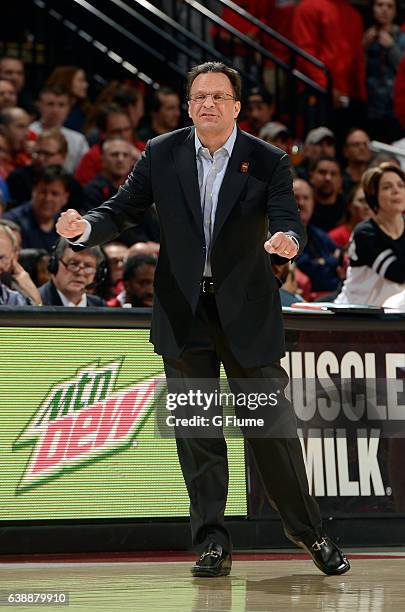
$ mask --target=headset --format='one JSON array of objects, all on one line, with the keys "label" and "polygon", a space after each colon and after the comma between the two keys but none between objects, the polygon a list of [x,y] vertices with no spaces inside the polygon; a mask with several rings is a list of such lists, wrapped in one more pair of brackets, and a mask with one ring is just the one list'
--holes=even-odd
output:
[{"label": "headset", "polygon": [[[97,267],[95,277],[92,283],[86,285],[86,289],[92,289],[101,285],[104,281],[107,275],[108,269],[108,265],[104,254],[100,247],[96,246],[91,248],[92,254],[94,254],[97,260]],[[52,248],[47,268],[49,273],[53,275],[57,274],[59,267],[59,260],[66,248],[69,247],[69,243],[63,238],[59,238],[55,243]]]}]

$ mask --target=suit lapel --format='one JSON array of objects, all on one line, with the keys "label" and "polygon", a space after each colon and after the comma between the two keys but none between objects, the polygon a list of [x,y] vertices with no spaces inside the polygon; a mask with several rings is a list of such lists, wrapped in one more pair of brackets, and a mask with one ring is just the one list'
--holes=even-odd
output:
[{"label": "suit lapel", "polygon": [[175,147],[173,152],[177,173],[187,202],[192,212],[198,226],[203,234],[203,222],[200,198],[195,150],[194,128],[191,128],[189,133],[184,140]]},{"label": "suit lapel", "polygon": [[212,244],[214,244],[225,221],[235,204],[238,197],[246,183],[250,172],[241,172],[241,166],[243,162],[247,162],[252,163],[251,152],[251,145],[248,139],[238,130],[237,137],[234,146],[219,193],[213,232]]}]

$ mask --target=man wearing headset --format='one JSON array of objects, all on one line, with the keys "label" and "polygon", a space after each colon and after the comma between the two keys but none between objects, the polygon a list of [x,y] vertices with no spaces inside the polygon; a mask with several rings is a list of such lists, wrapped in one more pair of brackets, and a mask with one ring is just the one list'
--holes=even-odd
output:
[{"label": "man wearing headset", "polygon": [[97,296],[89,294],[87,290],[99,284],[101,280],[98,268],[103,266],[104,258],[101,251],[97,246],[78,252],[71,251],[69,244],[65,239],[60,239],[56,244],[48,265],[51,279],[40,288],[43,305],[65,306],[72,307],[94,307],[105,306],[105,302]]}]

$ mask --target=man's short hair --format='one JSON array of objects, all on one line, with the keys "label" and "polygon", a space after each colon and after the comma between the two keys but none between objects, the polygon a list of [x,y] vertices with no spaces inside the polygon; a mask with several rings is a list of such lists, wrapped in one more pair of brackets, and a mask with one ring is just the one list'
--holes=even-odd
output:
[{"label": "man's short hair", "polygon": [[56,96],[65,96],[69,97],[69,93],[66,89],[59,85],[46,85],[40,90],[39,95],[40,99],[43,94],[50,93]]},{"label": "man's short hair", "polygon": [[57,128],[52,128],[43,131],[38,134],[35,142],[38,142],[46,140],[54,140],[58,145],[59,152],[64,155],[67,155],[68,149],[68,144],[66,139],[62,132]]},{"label": "man's short hair", "polygon": [[320,163],[325,161],[334,163],[337,167],[340,173],[342,172],[340,163],[339,162],[335,157],[325,155],[316,158],[310,163],[309,172],[310,173],[314,172],[317,168]]},{"label": "man's short hair", "polygon": [[135,255],[128,257],[124,265],[122,277],[124,281],[128,281],[135,277],[138,269],[140,267],[143,265],[151,265],[156,267],[157,263],[156,257],[149,255],[144,254],[142,255]]},{"label": "man's short hair", "polygon": [[249,103],[249,98],[254,96],[257,97],[261,97],[263,102],[270,105],[274,104],[274,99],[272,94],[262,85],[259,85],[252,88],[247,92],[246,99],[246,103]]},{"label": "man's short hair", "polygon": [[56,164],[52,164],[42,169],[34,175],[33,182],[33,187],[40,183],[44,183],[49,184],[55,181],[60,181],[64,186],[66,191],[70,193],[72,186],[72,175],[67,172],[61,166]]},{"label": "man's short hair", "polygon": [[120,114],[128,116],[127,112],[124,108],[119,105],[115,103],[110,103],[101,105],[96,109],[95,114],[95,124],[98,129],[102,132],[106,132],[107,127],[108,117],[113,114]]},{"label": "man's short hair", "polygon": [[221,62],[210,61],[193,67],[189,72],[187,76],[187,97],[189,100],[192,85],[194,81],[200,74],[215,73],[222,73],[226,75],[230,81],[236,101],[241,101],[241,91],[242,89],[241,78],[238,72],[234,69]]},{"label": "man's short hair", "polygon": [[163,103],[162,96],[171,95],[175,95],[180,99],[178,92],[171,88],[164,86],[154,90],[151,96],[148,100],[148,108],[150,113],[154,112],[155,113],[159,111]]},{"label": "man's short hair", "polygon": [[[62,258],[67,248],[71,248],[72,245],[65,239],[61,237],[56,242],[53,248],[52,255],[58,260]],[[95,246],[93,247],[86,248],[79,252],[82,253],[86,252],[95,257],[97,266],[105,261],[105,257],[100,247]]]},{"label": "man's short hair", "polygon": [[24,112],[22,113],[27,114],[25,110],[23,108],[15,106],[16,107],[11,107],[4,109],[0,112],[0,126],[2,125],[6,127],[13,121],[15,120],[15,117],[16,111]]}]

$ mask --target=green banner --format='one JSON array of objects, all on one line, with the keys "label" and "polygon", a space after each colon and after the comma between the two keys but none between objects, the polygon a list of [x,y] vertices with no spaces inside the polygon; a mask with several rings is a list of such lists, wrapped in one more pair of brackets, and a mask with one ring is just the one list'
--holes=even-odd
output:
[{"label": "green banner", "polygon": [[[0,445],[2,472],[0,484],[0,520],[175,517],[188,517],[188,498],[178,462],[174,440],[157,438],[153,417],[156,385],[164,378],[161,358],[155,354],[148,340],[149,330],[138,329],[0,328],[1,347],[0,364]],[[230,478],[227,515],[246,515],[246,490],[243,441],[239,438],[228,439]]]}]

